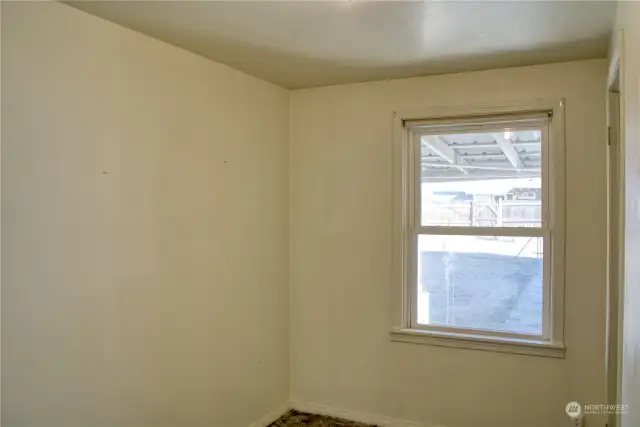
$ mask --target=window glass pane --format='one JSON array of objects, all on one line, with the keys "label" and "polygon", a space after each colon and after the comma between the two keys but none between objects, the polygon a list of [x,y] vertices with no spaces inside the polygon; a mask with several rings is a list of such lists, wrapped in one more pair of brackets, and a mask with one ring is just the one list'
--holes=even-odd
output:
[{"label": "window glass pane", "polygon": [[421,225],[438,226],[521,227],[540,227],[542,191],[541,180],[541,130],[502,130],[490,132],[431,135],[421,137]]},{"label": "window glass pane", "polygon": [[425,325],[446,326],[538,335],[542,333],[543,287],[543,268],[542,263],[543,237],[500,237],[419,235],[418,240],[418,300],[417,323]]}]

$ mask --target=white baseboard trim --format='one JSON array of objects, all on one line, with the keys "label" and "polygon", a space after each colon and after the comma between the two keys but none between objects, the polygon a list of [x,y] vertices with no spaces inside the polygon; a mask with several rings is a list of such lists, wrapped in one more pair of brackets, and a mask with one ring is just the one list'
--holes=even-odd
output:
[{"label": "white baseboard trim", "polygon": [[299,411],[342,418],[367,424],[371,424],[383,427],[443,427],[438,425],[422,423],[394,418],[381,415],[354,411],[310,402],[294,400],[289,402],[290,408]]},{"label": "white baseboard trim", "polygon": [[266,427],[270,424],[276,420],[290,409],[290,403],[285,401],[263,416],[259,419],[250,424],[248,427]]}]

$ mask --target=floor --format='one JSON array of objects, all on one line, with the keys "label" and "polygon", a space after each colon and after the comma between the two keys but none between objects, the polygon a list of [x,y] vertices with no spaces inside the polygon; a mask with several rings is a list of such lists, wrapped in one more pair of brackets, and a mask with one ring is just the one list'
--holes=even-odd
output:
[{"label": "floor", "polygon": [[290,411],[283,415],[277,420],[267,427],[297,427],[301,426],[322,427],[375,427],[377,426],[332,417],[290,410]]}]

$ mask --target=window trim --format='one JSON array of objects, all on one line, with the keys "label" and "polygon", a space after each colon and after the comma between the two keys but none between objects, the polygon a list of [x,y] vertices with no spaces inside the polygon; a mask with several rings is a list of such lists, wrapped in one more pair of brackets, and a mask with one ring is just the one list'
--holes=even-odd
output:
[{"label": "window trim", "polygon": [[[391,340],[397,341],[554,357],[564,357],[564,295],[565,221],[565,168],[564,100],[542,100],[473,106],[458,106],[440,107],[393,112],[393,230],[393,278],[391,286]],[[415,176],[420,167],[420,156],[415,153],[421,146],[414,140],[420,133],[413,131],[418,126],[432,127],[432,123],[443,123],[436,128],[445,132],[465,128],[476,132],[483,128],[500,126],[510,115],[540,115],[540,113],[551,114],[552,120],[544,125],[548,127],[548,134],[543,140],[542,155],[547,157],[547,171],[542,173],[543,205],[553,207],[542,219],[544,225],[540,228],[512,228],[471,227],[467,230],[457,229],[457,235],[513,235],[522,236],[526,233],[534,237],[544,237],[544,248],[550,255],[543,265],[543,282],[550,284],[544,288],[543,313],[548,312],[541,336],[432,326],[426,327],[413,327],[412,308],[416,270],[411,267],[417,264],[417,251],[410,249],[415,239],[415,230],[428,229],[431,235],[439,228],[451,235],[450,228],[445,226],[415,226],[412,222],[420,210]],[[487,126],[487,117],[496,119]],[[404,126],[407,121],[412,127]]]}]

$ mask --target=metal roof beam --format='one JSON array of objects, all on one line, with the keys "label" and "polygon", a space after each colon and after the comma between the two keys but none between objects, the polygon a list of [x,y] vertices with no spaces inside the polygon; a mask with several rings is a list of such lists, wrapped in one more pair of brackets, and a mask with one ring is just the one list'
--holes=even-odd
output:
[{"label": "metal roof beam", "polygon": [[468,174],[468,173],[463,166],[467,166],[465,160],[450,146],[439,136],[422,136],[421,139],[422,143],[426,145],[429,149],[444,159],[464,174]]},{"label": "metal roof beam", "polygon": [[[478,143],[458,143],[452,144],[452,148],[457,149],[463,149],[472,148],[470,149],[479,148],[496,148],[496,143],[476,142]],[[536,140],[526,141],[519,140],[510,142],[515,146],[540,146],[541,144],[540,140]]]},{"label": "metal roof beam", "polygon": [[509,161],[514,168],[519,168],[522,166],[522,162],[516,149],[511,141],[506,139],[502,134],[498,133],[493,133],[492,135],[496,141],[498,145],[502,150]]}]

